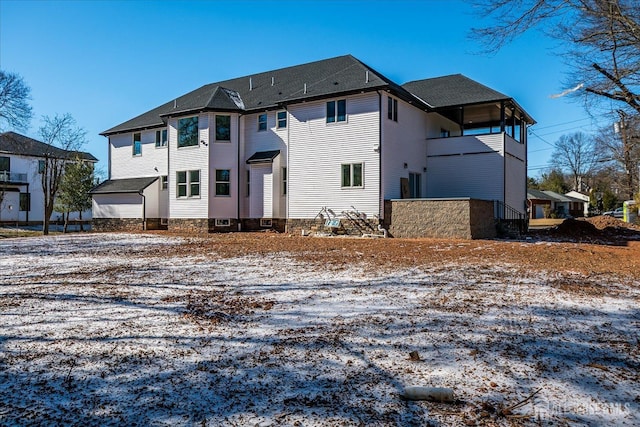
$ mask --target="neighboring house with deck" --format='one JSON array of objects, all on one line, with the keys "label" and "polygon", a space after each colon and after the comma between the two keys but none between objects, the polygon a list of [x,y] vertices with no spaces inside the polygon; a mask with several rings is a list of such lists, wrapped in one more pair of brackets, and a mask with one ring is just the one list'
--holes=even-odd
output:
[{"label": "neighboring house with deck", "polygon": [[[0,133],[0,223],[27,225],[42,224],[44,217],[44,197],[41,180],[45,159],[50,156],[65,159],[70,158],[73,153],[14,132]],[[96,158],[89,153],[79,152],[81,158],[92,163],[98,162]],[[83,220],[91,220],[91,210],[82,213]],[[51,219],[55,219],[60,213],[53,212]],[[71,215],[70,219],[77,219],[77,212]]]},{"label": "neighboring house with deck", "polygon": [[479,199],[499,202],[501,211],[508,209],[523,215],[526,211],[526,126],[536,123],[513,99],[459,74],[398,85],[354,57],[348,55],[205,85],[103,132],[108,139],[109,155],[108,180],[93,190],[94,228],[107,230],[152,228],[189,229],[212,231],[270,228],[290,231],[311,226],[318,218],[355,216],[368,227],[389,221],[393,199]]}]

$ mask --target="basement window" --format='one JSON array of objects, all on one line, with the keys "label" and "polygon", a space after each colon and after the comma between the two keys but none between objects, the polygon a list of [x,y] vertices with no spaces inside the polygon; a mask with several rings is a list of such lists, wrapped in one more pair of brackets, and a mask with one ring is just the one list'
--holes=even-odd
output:
[{"label": "basement window", "polygon": [[215,226],[220,227],[229,227],[230,225],[230,219],[215,219]]}]

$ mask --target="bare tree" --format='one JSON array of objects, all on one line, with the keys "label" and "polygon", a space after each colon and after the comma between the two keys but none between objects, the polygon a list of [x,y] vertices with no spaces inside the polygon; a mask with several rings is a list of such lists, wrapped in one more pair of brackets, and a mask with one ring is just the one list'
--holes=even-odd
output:
[{"label": "bare tree", "polygon": [[582,191],[587,178],[594,172],[600,163],[600,156],[592,137],[581,132],[577,132],[569,135],[562,135],[554,145],[555,147],[552,156],[552,165],[556,168],[566,172],[570,179],[573,190]]},{"label": "bare tree", "polygon": [[29,128],[29,123],[32,117],[32,109],[28,102],[30,98],[30,89],[19,75],[0,70],[0,131],[2,128],[2,122],[6,122],[11,127],[23,130]]},{"label": "bare tree", "polygon": [[619,103],[620,107],[640,114],[640,10],[637,0],[469,0],[492,22],[488,27],[474,29],[472,33],[485,43],[487,50],[499,49],[519,35],[534,28],[543,29],[547,35],[560,41],[559,48],[572,70],[567,83],[570,88],[562,94],[585,95],[585,100],[612,100]]},{"label": "bare tree", "polygon": [[79,150],[86,142],[85,136],[86,132],[81,128],[77,126],[75,121],[69,113],[51,118],[47,116],[43,117],[44,124],[40,129],[41,140],[50,146],[49,152],[43,154],[43,167],[41,175],[41,180],[44,197],[44,209],[43,234],[47,235],[49,231],[49,222],[54,209],[55,198],[58,193],[66,165],[77,155]]},{"label": "bare tree", "polygon": [[618,173],[614,182],[621,190],[625,198],[632,199],[638,190],[640,159],[640,115],[629,116],[622,111],[618,111],[619,119],[615,125],[601,129],[596,138],[597,147],[604,155],[602,160],[608,160]]}]

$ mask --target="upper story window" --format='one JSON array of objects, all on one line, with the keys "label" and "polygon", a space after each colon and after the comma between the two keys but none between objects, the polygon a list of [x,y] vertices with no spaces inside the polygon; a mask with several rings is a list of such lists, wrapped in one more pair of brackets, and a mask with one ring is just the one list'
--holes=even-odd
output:
[{"label": "upper story window", "polygon": [[263,113],[265,114],[259,114],[258,117],[258,131],[266,131],[267,129],[267,113]]},{"label": "upper story window", "polygon": [[167,190],[168,188],[168,177],[167,175],[163,175],[162,177],[161,175],[161,189],[163,190]]},{"label": "upper story window", "polygon": [[183,147],[194,146],[198,146],[198,116],[193,117],[185,118],[178,120],[178,140],[177,145],[179,148]]},{"label": "upper story window", "polygon": [[391,97],[388,97],[388,119],[392,120],[397,122],[398,120],[398,100]]},{"label": "upper story window", "polygon": [[134,133],[133,136],[133,156],[140,156],[141,154],[141,133]]},{"label": "upper story window", "polygon": [[363,163],[355,163],[353,164],[343,164],[342,168],[341,187],[363,187]]},{"label": "upper story window", "polygon": [[229,142],[231,139],[230,131],[231,127],[231,117],[228,115],[215,115],[215,137],[216,141],[220,141]]},{"label": "upper story window", "polygon": [[6,157],[2,156],[1,158],[0,156],[0,172],[10,172],[10,157]]},{"label": "upper story window", "polygon": [[176,171],[176,195],[178,198],[189,197],[200,197],[200,170],[191,170],[189,171]]},{"label": "upper story window", "polygon": [[168,142],[167,135],[167,130],[165,129],[163,130],[158,130],[156,131],[155,140],[155,146],[158,147],[166,147]]},{"label": "upper story window", "polygon": [[277,112],[277,128],[286,128],[287,126],[287,112],[285,111],[279,111],[281,112]]},{"label": "upper story window", "polygon": [[326,122],[328,123],[341,122],[346,121],[346,100],[341,100],[330,101],[326,103]]},{"label": "upper story window", "polygon": [[46,164],[45,160],[38,160],[38,173],[40,174],[44,173],[46,168]]},{"label": "upper story window", "polygon": [[215,182],[216,187],[215,192],[216,196],[230,196],[230,170],[225,170],[217,169],[215,172],[216,184]]}]

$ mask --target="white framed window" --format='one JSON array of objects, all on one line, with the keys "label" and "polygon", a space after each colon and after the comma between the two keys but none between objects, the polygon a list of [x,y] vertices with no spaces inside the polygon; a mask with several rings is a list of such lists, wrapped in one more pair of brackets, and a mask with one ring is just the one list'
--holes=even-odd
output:
[{"label": "white framed window", "polygon": [[363,163],[355,163],[351,164],[341,164],[341,185],[343,188],[356,187],[364,187],[363,176]]},{"label": "white framed window", "polygon": [[178,140],[177,144],[178,148],[186,147],[191,146],[198,146],[199,142],[198,141],[199,137],[198,132],[198,116],[193,117],[185,118],[178,120]]},{"label": "white framed window", "polygon": [[261,219],[260,220],[260,227],[265,228],[271,228],[272,226],[272,219],[263,218]]},{"label": "white framed window", "polygon": [[141,151],[141,133],[138,132],[133,134],[132,155],[135,156],[139,156],[142,154]]},{"label": "white framed window", "polygon": [[267,113],[263,113],[258,115],[258,131],[266,131],[267,129]]},{"label": "white framed window", "polygon": [[276,116],[277,120],[277,128],[279,129],[286,128],[287,126],[287,112],[285,111],[279,111]]},{"label": "white framed window", "polygon": [[326,102],[326,122],[329,123],[342,122],[346,121],[346,99],[338,100]]},{"label": "white framed window", "polygon": [[287,167],[282,167],[281,170],[281,194],[283,195],[287,195],[287,193],[288,187],[287,189],[288,174]]},{"label": "white framed window", "polygon": [[191,170],[187,171],[176,171],[176,198],[195,197],[200,197],[200,170]]},{"label": "white framed window", "polygon": [[409,198],[418,198],[422,197],[422,174],[418,173],[409,173]]},{"label": "white framed window", "polygon": [[155,136],[155,146],[156,148],[165,147],[167,146],[168,139],[167,138],[167,130],[165,129],[163,130],[157,130]]},{"label": "white framed window", "polygon": [[215,186],[215,196],[230,196],[230,170],[216,169],[215,174],[216,181]]},{"label": "white framed window", "polygon": [[398,120],[398,100],[389,96],[388,99],[388,119],[397,122]]},{"label": "white framed window", "polygon": [[163,190],[167,190],[168,188],[168,175],[162,175],[161,178],[161,189]]},{"label": "white framed window", "polygon": [[215,226],[222,227],[229,227],[230,225],[230,219],[226,218],[219,218],[215,219]]},{"label": "white framed window", "polygon": [[215,115],[215,140],[218,142],[230,142],[231,138],[231,133],[230,135],[231,127],[231,116],[227,115]]}]

